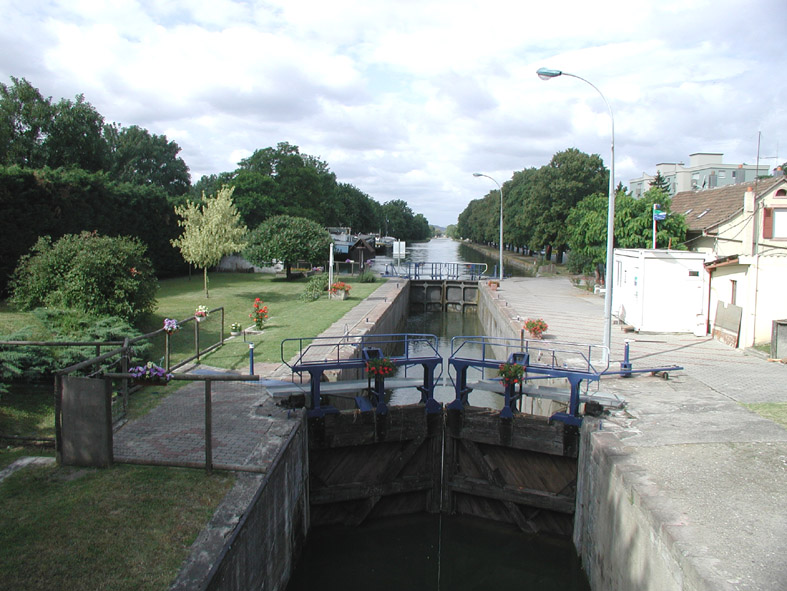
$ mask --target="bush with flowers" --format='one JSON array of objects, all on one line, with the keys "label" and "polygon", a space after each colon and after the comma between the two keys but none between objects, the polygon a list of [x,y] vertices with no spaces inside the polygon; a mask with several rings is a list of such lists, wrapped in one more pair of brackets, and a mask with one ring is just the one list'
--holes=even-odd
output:
[{"label": "bush with flowers", "polygon": [[524,328],[532,337],[536,339],[540,339],[543,333],[547,331],[548,327],[547,323],[542,319],[527,319],[524,324]]},{"label": "bush with flowers", "polygon": [[265,322],[268,318],[268,308],[258,296],[253,303],[253,311],[249,315],[253,320],[257,329],[260,330],[263,328]]},{"label": "bush with flowers", "polygon": [[504,386],[520,383],[523,379],[524,375],[524,366],[516,363],[504,363],[499,365],[499,369],[498,373]]},{"label": "bush with flowers", "polygon": [[396,367],[389,357],[382,357],[380,358],[372,358],[367,360],[366,365],[366,370],[370,376],[379,377],[387,377],[393,375]]}]

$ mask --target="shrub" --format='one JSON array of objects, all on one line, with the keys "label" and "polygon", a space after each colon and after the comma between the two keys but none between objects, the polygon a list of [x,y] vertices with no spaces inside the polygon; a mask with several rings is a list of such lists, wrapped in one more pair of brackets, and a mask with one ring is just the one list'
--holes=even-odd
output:
[{"label": "shrub", "polygon": [[321,274],[317,274],[310,277],[306,285],[304,292],[300,295],[300,299],[304,301],[313,301],[319,299],[323,293],[328,289],[328,284],[329,278],[327,273],[323,273]]},{"label": "shrub", "polygon": [[11,281],[12,303],[21,310],[29,310],[39,307],[77,310],[93,316],[113,316],[133,321],[154,309],[157,284],[150,261],[145,255],[146,248],[138,239],[125,237],[110,237],[84,232],[78,235],[69,234],[52,243],[49,237],[41,237],[28,254],[21,257]]},{"label": "shrub", "polygon": [[[92,317],[73,310],[56,310],[40,308],[33,311],[34,318],[48,329],[49,336],[43,338],[40,332],[34,333],[30,327],[9,335],[0,335],[0,340],[15,341],[37,340],[97,342],[120,341],[127,337],[132,338],[141,334],[122,319],[111,317]],[[95,347],[50,347],[29,345],[9,346],[0,346],[0,391],[4,390],[3,385],[17,380],[32,381],[41,381],[50,377],[54,371],[95,356]],[[148,355],[150,344],[144,341],[135,344],[131,362],[137,362]]]},{"label": "shrub", "polygon": [[357,280],[361,283],[372,283],[376,282],[377,278],[375,273],[369,269],[364,269],[359,275]]}]

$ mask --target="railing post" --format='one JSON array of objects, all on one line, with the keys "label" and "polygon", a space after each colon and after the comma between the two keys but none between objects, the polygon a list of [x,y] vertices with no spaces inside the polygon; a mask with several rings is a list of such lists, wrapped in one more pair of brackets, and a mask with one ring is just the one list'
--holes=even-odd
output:
[{"label": "railing post", "polygon": [[206,471],[209,475],[212,471],[213,464],[212,451],[212,398],[211,385],[212,383],[210,379],[206,379],[205,382],[205,461]]},{"label": "railing post", "polygon": [[169,372],[171,365],[171,340],[170,336],[171,336],[169,332],[165,331],[165,369]]},{"label": "railing post", "polygon": [[62,434],[61,423],[62,401],[62,378],[60,374],[56,372],[54,380],[54,424],[55,432],[56,454],[56,460],[58,465],[61,465],[62,459]]},{"label": "railing post", "polygon": [[[121,372],[128,375],[129,369],[129,348],[128,343],[129,339],[125,337],[121,358]],[[128,409],[128,401],[129,395],[128,378],[123,378],[122,385],[123,406],[124,412],[124,417]]]},{"label": "railing post", "polygon": [[220,341],[222,345],[224,344],[225,326],[225,310],[223,306],[220,308],[221,312],[221,318],[220,337]]},{"label": "railing post", "polygon": [[194,331],[195,353],[195,358],[198,363],[200,359],[200,353],[199,324],[200,324],[196,317],[194,319]]}]

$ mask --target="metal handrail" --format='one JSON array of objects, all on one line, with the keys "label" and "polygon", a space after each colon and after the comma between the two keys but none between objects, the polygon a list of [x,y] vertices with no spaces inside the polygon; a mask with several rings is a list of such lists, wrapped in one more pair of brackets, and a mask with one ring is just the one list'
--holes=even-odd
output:
[{"label": "metal handrail", "polygon": [[[393,350],[397,347],[403,347],[403,355],[396,356],[402,366],[411,363],[415,364],[420,360],[439,356],[438,347],[438,337],[430,334],[406,333],[365,335],[349,335],[322,337],[305,337],[284,339],[280,344],[281,360],[290,370],[297,366],[329,362],[339,364],[357,362],[361,357],[361,352],[365,349],[374,347],[384,350]],[[433,355],[421,355],[413,354],[410,350],[410,344],[425,343],[427,351],[431,351]],[[298,352],[293,358],[285,359],[285,348],[292,349],[287,344],[297,343],[296,348]]]},{"label": "metal handrail", "polygon": [[[478,360],[485,363],[499,362],[501,357],[491,357],[495,350],[504,352],[503,360],[507,359],[510,353],[520,352],[529,353],[529,365],[558,370],[578,371],[593,374],[601,374],[609,368],[609,358],[608,349],[602,345],[554,341],[546,342],[542,340],[520,339],[501,337],[479,336],[456,336],[451,339],[451,358]],[[475,351],[467,357],[462,357],[461,352],[464,347],[470,345],[481,347],[481,358]],[[602,365],[596,366],[593,359],[600,359]],[[599,369],[603,364],[603,369]]]}]

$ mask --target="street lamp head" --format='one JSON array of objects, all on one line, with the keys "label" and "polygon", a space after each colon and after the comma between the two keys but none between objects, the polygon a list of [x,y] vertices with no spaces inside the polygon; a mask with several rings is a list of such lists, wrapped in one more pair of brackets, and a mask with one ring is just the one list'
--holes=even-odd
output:
[{"label": "street lamp head", "polygon": [[485,176],[481,173],[475,172],[477,173],[473,173],[473,176],[476,177],[480,177]]},{"label": "street lamp head", "polygon": [[539,68],[537,72],[538,77],[543,80],[548,80],[562,75],[564,73],[560,70],[557,70],[545,68]]}]

